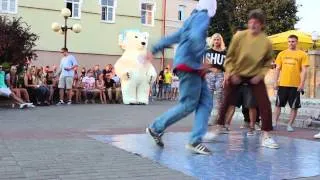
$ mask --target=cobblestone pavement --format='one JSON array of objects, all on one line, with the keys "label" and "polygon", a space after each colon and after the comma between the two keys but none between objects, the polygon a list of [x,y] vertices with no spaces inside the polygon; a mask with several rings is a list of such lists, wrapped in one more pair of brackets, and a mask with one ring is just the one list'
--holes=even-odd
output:
[{"label": "cobblestone pavement", "polygon": [[[105,135],[139,133],[143,133],[146,126],[152,121],[154,117],[160,114],[169,108],[173,104],[168,102],[157,102],[148,106],[101,105],[83,105],[40,107],[30,110],[0,109],[0,179],[75,179],[79,180],[84,179],[194,179],[182,173],[163,166],[157,163],[92,139],[87,136],[94,135]],[[168,130],[173,131],[184,132],[189,130],[192,124],[192,117],[191,115]],[[301,137],[306,138],[310,137],[315,131],[309,131],[301,130]],[[284,132],[281,132],[283,136],[290,136]]]}]

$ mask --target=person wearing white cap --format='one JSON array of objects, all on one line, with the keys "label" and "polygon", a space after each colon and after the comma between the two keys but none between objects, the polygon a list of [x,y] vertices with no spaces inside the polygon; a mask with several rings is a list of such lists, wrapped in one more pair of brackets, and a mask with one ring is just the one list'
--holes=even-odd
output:
[{"label": "person wearing white cap", "polygon": [[204,77],[207,67],[203,67],[202,59],[205,53],[206,45],[207,32],[210,22],[210,18],[214,16],[216,11],[217,5],[216,0],[200,0],[196,8],[188,19],[184,23],[182,27],[175,33],[167,37],[165,37],[153,46],[151,53],[148,52],[147,59],[151,60],[156,53],[160,52],[165,48],[177,43],[178,45],[173,64],[174,69],[175,69],[180,80],[180,96],[178,105],[174,107],[156,119],[156,121],[149,126],[146,131],[160,148],[164,146],[161,138],[166,128],[182,119],[188,115],[195,111],[195,115],[194,126],[192,130],[189,142],[186,146],[187,149],[195,153],[208,155],[212,153],[202,142],[202,138],[207,131],[207,127],[208,121],[211,111],[213,105],[211,95]]}]

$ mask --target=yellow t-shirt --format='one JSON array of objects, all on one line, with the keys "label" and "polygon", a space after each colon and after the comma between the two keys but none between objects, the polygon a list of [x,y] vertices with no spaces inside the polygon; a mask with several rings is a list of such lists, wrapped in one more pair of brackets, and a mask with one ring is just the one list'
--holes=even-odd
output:
[{"label": "yellow t-shirt", "polygon": [[309,60],[307,55],[304,51],[300,50],[293,51],[288,49],[283,51],[278,54],[276,61],[277,66],[280,67],[280,79],[279,86],[290,87],[299,87],[299,86],[301,82],[301,77],[300,77],[303,65],[304,66],[309,66]]},{"label": "yellow t-shirt", "polygon": [[172,82],[172,73],[168,72],[169,73],[164,73],[164,83],[167,84],[171,84]]}]

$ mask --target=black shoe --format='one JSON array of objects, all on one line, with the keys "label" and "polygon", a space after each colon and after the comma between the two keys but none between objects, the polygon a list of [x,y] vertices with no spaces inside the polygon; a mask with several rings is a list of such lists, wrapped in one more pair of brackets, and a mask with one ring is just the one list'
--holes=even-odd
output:
[{"label": "black shoe", "polygon": [[161,138],[163,134],[164,133],[160,134],[157,134],[150,129],[151,128],[146,128],[146,133],[150,135],[158,146],[160,147],[164,147],[164,143],[162,142],[162,138]]},{"label": "black shoe", "polygon": [[206,146],[201,143],[195,143],[193,144],[188,144],[187,143],[186,148],[194,153],[198,154],[209,155],[213,153],[206,147]]}]

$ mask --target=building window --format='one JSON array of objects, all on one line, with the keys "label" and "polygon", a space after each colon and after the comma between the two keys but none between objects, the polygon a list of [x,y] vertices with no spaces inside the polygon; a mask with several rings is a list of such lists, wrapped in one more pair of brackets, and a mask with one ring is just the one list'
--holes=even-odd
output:
[{"label": "building window", "polygon": [[179,21],[183,21],[185,18],[185,8],[187,8],[183,5],[179,5],[178,10],[178,19]]},{"label": "building window", "polygon": [[17,13],[17,0],[0,0],[0,13]]},{"label": "building window", "polygon": [[116,4],[116,0],[102,0],[100,1],[101,3],[102,12],[101,15],[101,19],[102,21],[111,22],[115,22],[115,12]]},{"label": "building window", "polygon": [[141,23],[144,25],[149,25],[153,26],[154,24],[154,13],[155,15],[154,11],[155,7],[154,9],[154,3],[150,2],[142,2],[141,5]]},{"label": "building window", "polygon": [[81,15],[81,0],[65,0],[66,4],[66,8],[68,8],[71,12],[71,13],[70,17],[78,19],[80,19]]}]

